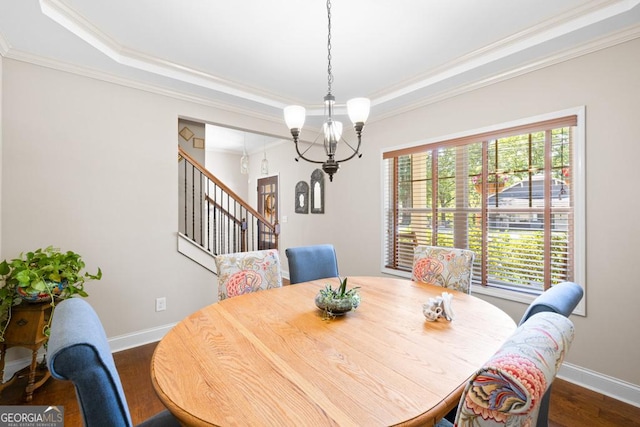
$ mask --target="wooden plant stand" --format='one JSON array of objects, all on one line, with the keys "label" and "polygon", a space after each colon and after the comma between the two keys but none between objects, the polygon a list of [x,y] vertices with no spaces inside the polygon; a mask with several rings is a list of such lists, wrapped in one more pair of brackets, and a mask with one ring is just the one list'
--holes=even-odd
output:
[{"label": "wooden plant stand", "polygon": [[20,378],[25,376],[28,367],[28,381],[25,391],[24,400],[29,403],[33,397],[33,392],[48,380],[50,373],[45,366],[39,366],[37,361],[38,349],[47,342],[48,337],[44,335],[43,330],[51,315],[52,308],[49,302],[39,303],[30,303],[25,302],[12,308],[10,321],[5,332],[5,341],[0,344],[0,381],[4,376],[6,350],[12,347],[24,347],[32,350],[32,360],[30,365],[16,373],[11,379],[0,385],[0,392]]}]

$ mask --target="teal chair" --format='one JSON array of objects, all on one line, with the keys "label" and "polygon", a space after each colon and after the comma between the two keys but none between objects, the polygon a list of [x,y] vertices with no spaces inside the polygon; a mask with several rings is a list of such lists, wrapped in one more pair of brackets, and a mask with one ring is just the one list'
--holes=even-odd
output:
[{"label": "teal chair", "polygon": [[290,279],[290,283],[293,284],[325,278],[338,277],[338,267],[336,253],[333,245],[327,244],[306,246],[287,248],[285,251],[288,261]]},{"label": "teal chair", "polygon": [[[85,300],[78,298],[71,298],[57,303],[52,323],[47,355],[48,368],[54,378],[71,381],[74,385],[84,426],[89,427],[129,427],[133,425],[123,389],[103,327],[95,311]],[[179,422],[166,410],[138,425],[145,427],[179,427]]]}]

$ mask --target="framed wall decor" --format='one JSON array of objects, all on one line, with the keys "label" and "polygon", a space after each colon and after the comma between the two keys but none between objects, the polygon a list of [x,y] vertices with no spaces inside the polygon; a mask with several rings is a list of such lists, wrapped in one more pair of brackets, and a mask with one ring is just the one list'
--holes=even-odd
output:
[{"label": "framed wall decor", "polygon": [[205,142],[204,138],[193,137],[193,146],[194,148],[203,149],[205,148]]},{"label": "framed wall decor", "polygon": [[295,213],[305,214],[309,214],[309,185],[304,181],[299,181],[295,187]]},{"label": "framed wall decor", "polygon": [[311,213],[320,214],[324,214],[324,172],[320,169],[315,169],[312,173],[310,183],[311,183],[310,188]]},{"label": "framed wall decor", "polygon": [[180,136],[187,141],[189,141],[194,135],[194,134],[189,128],[185,126],[179,133]]}]

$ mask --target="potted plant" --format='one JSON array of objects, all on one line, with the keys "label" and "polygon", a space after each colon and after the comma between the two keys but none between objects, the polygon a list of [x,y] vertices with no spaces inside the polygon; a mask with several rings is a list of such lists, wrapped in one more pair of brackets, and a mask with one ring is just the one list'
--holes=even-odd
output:
[{"label": "potted plant", "polygon": [[[53,308],[56,302],[77,295],[84,297],[88,296],[84,289],[84,285],[87,280],[101,280],[102,274],[100,267],[95,275],[83,271],[85,264],[80,255],[71,251],[63,252],[51,246],[44,249],[40,248],[32,252],[21,253],[19,257],[9,261],[5,260],[0,263],[0,342],[4,342],[4,333],[10,321],[12,307],[24,301],[36,303],[41,302],[49,302]],[[48,336],[48,324],[44,332]],[[52,311],[49,322],[53,316]]]},{"label": "potted plant", "polygon": [[333,289],[331,285],[327,284],[324,289],[320,290],[315,299],[316,306],[324,311],[325,318],[334,317],[338,315],[342,315],[353,309],[356,309],[359,305],[361,300],[357,287],[347,290],[347,277],[340,279],[340,285],[337,289]]},{"label": "potted plant", "polygon": [[[488,174],[488,183],[487,190],[488,194],[494,194],[503,190],[506,185],[508,179],[508,175],[499,173],[495,174]],[[472,178],[472,182],[475,188],[478,193],[482,194],[483,188],[483,184],[481,175],[474,175]]]}]

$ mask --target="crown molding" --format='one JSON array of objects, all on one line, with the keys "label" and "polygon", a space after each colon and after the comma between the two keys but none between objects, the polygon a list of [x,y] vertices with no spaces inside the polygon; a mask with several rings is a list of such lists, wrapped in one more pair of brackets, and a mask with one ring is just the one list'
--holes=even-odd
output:
[{"label": "crown molding", "polygon": [[[640,0],[601,0],[587,4],[493,44],[465,55],[417,78],[408,80],[371,96],[373,107],[420,90],[480,67],[505,58],[513,54],[539,45],[629,11],[640,4]],[[124,65],[223,93],[280,110],[288,104],[276,95],[238,84],[201,71],[132,50],[121,44],[103,32],[61,0],[39,0],[42,12],[47,16],[118,63]],[[323,115],[323,110],[319,108],[310,108],[308,115]]]},{"label": "crown molding", "polygon": [[[635,25],[597,40],[569,49],[552,56],[494,76],[467,84],[423,98],[417,101],[384,113],[378,113],[370,117],[369,123],[389,118],[475,90],[526,74],[563,62],[623,43],[640,37],[640,25]],[[256,118],[278,124],[282,121],[282,117],[257,112],[253,110],[214,100],[210,98],[196,96],[164,87],[117,76],[104,72],[38,56],[12,49],[0,33],[0,53],[7,58],[98,80],[144,91],[180,100]]]},{"label": "crown molding", "polygon": [[11,48],[10,44],[9,43],[3,35],[4,34],[0,33],[0,56],[7,56],[8,53]]},{"label": "crown molding", "polygon": [[12,48],[7,54],[6,58],[76,75],[143,91],[172,98],[179,100],[256,118],[275,123],[279,123],[282,121],[280,117],[276,117],[272,115],[258,112],[252,109],[239,107],[234,105],[208,98],[194,95],[170,89],[165,87],[118,76],[105,72],[64,62],[27,53]]},{"label": "crown molding", "polygon": [[460,95],[469,92],[526,74],[564,62],[630,41],[640,37],[640,24],[639,24],[582,45],[576,46],[551,56],[485,79],[480,80],[467,84],[426,97],[418,101],[376,116],[376,120],[383,120],[401,114]]},{"label": "crown molding", "polygon": [[95,26],[89,21],[61,0],[39,0],[42,13],[86,42],[116,62],[120,64],[217,91],[247,100],[279,109],[283,109],[287,104],[276,96],[217,77],[211,74],[132,50],[121,44]]},{"label": "crown molding", "polygon": [[393,87],[372,96],[371,106],[379,105],[446,80],[469,71],[502,59],[519,52],[553,40],[602,21],[629,11],[640,4],[640,0],[608,0],[586,5],[520,32],[502,40],[477,50],[447,63],[423,75],[398,84]]}]

